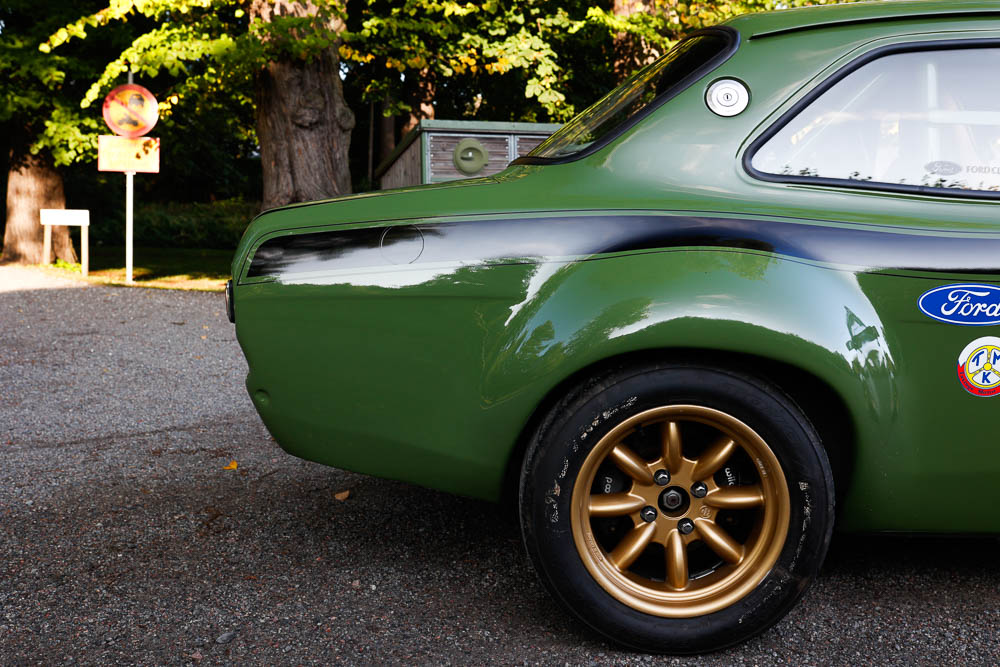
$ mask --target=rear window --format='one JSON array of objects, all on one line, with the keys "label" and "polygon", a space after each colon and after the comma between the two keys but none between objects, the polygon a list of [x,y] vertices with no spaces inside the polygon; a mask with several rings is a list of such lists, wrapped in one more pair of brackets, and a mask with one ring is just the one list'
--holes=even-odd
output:
[{"label": "rear window", "polygon": [[528,158],[554,159],[568,157],[604,143],[629,127],[665,101],[685,88],[701,73],[717,65],[731,54],[737,38],[728,31],[714,30],[695,35],[683,41],[662,57],[629,77],[618,87],[581,113],[532,151]]}]

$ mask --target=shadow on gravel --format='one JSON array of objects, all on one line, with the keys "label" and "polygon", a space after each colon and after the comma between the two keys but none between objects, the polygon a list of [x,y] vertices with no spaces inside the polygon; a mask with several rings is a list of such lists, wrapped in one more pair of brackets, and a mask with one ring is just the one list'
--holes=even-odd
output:
[{"label": "shadow on gravel", "polygon": [[[595,638],[566,615],[540,586],[524,555],[516,522],[507,508],[307,463],[280,452],[265,432],[241,385],[246,368],[217,295],[103,288],[42,290],[27,286],[0,298],[0,432],[0,504],[0,664],[338,664],[634,664],[661,659],[623,652]],[[693,661],[662,659],[670,664],[1000,664],[1000,574],[997,539],[905,538],[836,535],[820,578],[798,606],[771,630],[746,644]]]},{"label": "shadow on gravel", "polygon": [[834,536],[824,569],[824,575],[839,574],[863,575],[874,568],[891,570],[906,569],[915,575],[937,575],[939,579],[948,579],[955,575],[974,578],[985,575],[997,575],[997,557],[1000,550],[1000,540],[991,536],[950,536],[858,535],[838,534]]},{"label": "shadow on gravel", "polygon": [[[75,646],[91,658],[161,662],[201,658],[340,661],[467,663],[533,661],[639,660],[599,641],[566,616],[543,591],[530,570],[513,516],[500,506],[312,465],[278,454],[277,464],[252,463],[231,474],[219,474],[217,462],[229,452],[195,448],[155,456],[166,460],[136,475],[112,470],[96,485],[57,486],[37,506],[7,510],[2,519],[20,558],[6,561],[8,615],[25,619],[20,637],[9,644],[15,657],[56,658]],[[893,538],[837,535],[819,582],[786,620],[761,637],[700,662],[725,664],[751,656],[791,656],[801,660],[858,658],[888,641],[908,655],[948,656],[956,643],[979,641],[964,619],[997,612],[996,539]],[[213,461],[210,474],[193,464]],[[228,631],[237,633],[231,641],[218,642]]]}]

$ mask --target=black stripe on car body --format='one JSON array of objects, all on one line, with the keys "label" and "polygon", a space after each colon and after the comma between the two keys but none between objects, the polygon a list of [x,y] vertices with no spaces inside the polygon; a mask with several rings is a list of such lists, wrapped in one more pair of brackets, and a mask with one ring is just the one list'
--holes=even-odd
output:
[{"label": "black stripe on car body", "polygon": [[711,247],[750,250],[868,270],[885,269],[1000,274],[1000,237],[934,235],[893,232],[883,226],[863,229],[797,222],[668,215],[608,215],[425,223],[289,234],[269,238],[256,249],[246,278],[283,277],[312,272],[388,268],[408,264],[525,264],[556,258],[578,258],[609,253],[666,250],[688,247]]}]

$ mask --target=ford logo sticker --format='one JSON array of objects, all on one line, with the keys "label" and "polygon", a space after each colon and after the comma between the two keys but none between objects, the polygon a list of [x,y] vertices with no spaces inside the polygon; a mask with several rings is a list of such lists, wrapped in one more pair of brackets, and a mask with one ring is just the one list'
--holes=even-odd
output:
[{"label": "ford logo sticker", "polygon": [[991,325],[1000,323],[1000,286],[981,284],[952,284],[928,290],[918,299],[918,306],[924,314],[936,320],[953,324],[973,326]]}]

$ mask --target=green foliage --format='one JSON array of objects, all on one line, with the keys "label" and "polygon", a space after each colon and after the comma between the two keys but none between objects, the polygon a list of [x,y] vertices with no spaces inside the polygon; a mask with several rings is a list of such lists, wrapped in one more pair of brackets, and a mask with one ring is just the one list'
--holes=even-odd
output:
[{"label": "green foliage", "polygon": [[715,25],[741,14],[813,5],[832,4],[855,0],[716,0],[712,1],[666,0],[643,0],[643,10],[622,17],[596,5],[588,7],[586,21],[604,28],[611,35],[628,35],[643,44],[649,52],[655,55],[661,54],[674,45],[681,37],[694,31]]},{"label": "green foliage", "polygon": [[198,116],[222,109],[244,108],[234,116],[241,127],[229,127],[231,131],[253,144],[252,109],[252,69],[264,52],[247,31],[247,22],[237,0],[114,0],[109,5],[51,32],[37,48],[41,52],[57,55],[73,41],[98,41],[85,39],[93,29],[100,28],[102,33],[117,25],[127,29],[133,25],[131,42],[98,65],[99,75],[95,81],[91,70],[87,91],[74,103],[75,115],[67,112],[51,117],[38,144],[52,147],[57,163],[64,165],[80,160],[93,160],[96,155],[96,136],[106,131],[92,107],[131,71],[147,80],[157,78],[157,96],[160,101],[161,124],[168,127],[175,108],[181,105],[186,114]]},{"label": "green foliage", "polygon": [[96,140],[92,135],[97,120],[85,118],[79,111],[78,103],[91,72],[102,65],[120,48],[119,31],[110,31],[105,40],[78,46],[56,55],[47,55],[39,51],[38,46],[53,30],[74,16],[84,7],[96,5],[96,1],[50,0],[42,11],[36,3],[28,0],[5,0],[0,7],[0,130],[9,140],[15,164],[27,154],[48,151],[63,165],[91,153]]},{"label": "green foliage", "polygon": [[344,33],[340,53],[343,60],[363,81],[366,100],[390,98],[389,113],[410,111],[413,105],[404,98],[404,82],[417,78],[430,79],[440,84],[443,80],[470,75],[480,78],[517,71],[523,74],[521,97],[535,99],[550,118],[567,119],[573,110],[560,90],[561,69],[553,42],[553,36],[575,33],[583,24],[571,19],[562,3],[543,0],[494,1],[475,4],[429,0],[407,0],[401,4],[376,0],[352,4],[356,10],[348,18],[350,29]]},{"label": "green foliage", "polygon": [[[441,79],[467,74],[500,76],[515,69],[524,73],[522,97],[537,100],[550,118],[568,119],[574,110],[560,90],[560,69],[552,38],[574,33],[584,24],[572,20],[561,3],[544,0],[493,1],[476,4],[427,0],[406,0],[402,4],[385,0],[352,1],[350,17],[336,0],[313,1],[319,12],[310,16],[277,16],[268,21],[250,21],[237,0],[116,0],[104,8],[57,29],[39,48],[47,53],[75,39],[84,39],[92,29],[143,16],[159,24],[142,34],[107,65],[80,102],[84,109],[98,100],[130,69],[150,78],[164,74],[177,79],[161,108],[168,115],[177,100],[210,86],[246,96],[253,74],[271,61],[283,59],[307,60],[336,44],[347,67],[374,64],[363,78],[366,99],[389,97],[394,114],[411,108],[400,92],[404,81],[426,76]],[[344,32],[342,20],[348,20],[352,27]]]},{"label": "green foliage", "polygon": [[[157,133],[191,129],[195,121],[224,139],[216,150],[202,142],[202,150],[214,153],[212,174],[225,174],[227,150],[242,165],[254,150],[254,78],[268,63],[278,60],[310,60],[335,45],[339,50],[346,97],[353,106],[375,102],[388,116],[411,112],[432,98],[438,117],[564,122],[616,84],[629,71],[667,50],[684,34],[744,12],[807,4],[823,4],[825,0],[725,0],[693,2],[674,0],[634,0],[631,15],[614,15],[609,0],[601,4],[576,0],[486,0],[474,3],[449,0],[312,0],[313,14],[270,16],[268,21],[248,15],[248,0],[90,0],[81,6],[69,0],[53,0],[62,9],[33,31],[43,38],[0,40],[0,75],[33,82],[34,87],[0,86],[6,104],[0,110],[0,123],[11,108],[47,119],[35,129],[32,150],[49,150],[60,165],[92,160],[103,125],[95,111],[96,103],[131,70],[156,90],[162,113]],[[95,68],[66,77],[74,45],[91,44],[117,28],[117,48]],[[60,88],[63,101],[46,106],[38,90]],[[189,151],[179,158],[194,170],[200,167],[199,155]],[[86,88],[68,104],[67,80]],[[622,44],[632,49],[624,57]],[[16,50],[16,59],[3,55]]]},{"label": "green foliage", "polygon": [[0,122],[10,121],[17,113],[36,112],[46,107],[46,96],[38,94],[40,89],[50,90],[59,86],[65,78],[65,72],[60,68],[61,62],[55,59],[42,56],[34,49],[30,39],[16,35],[5,35],[0,42],[0,79],[6,83],[0,89]]},{"label": "green foliage", "polygon": [[[360,102],[383,102],[385,114],[412,112],[422,100],[416,81],[432,83],[435,108],[451,110],[453,115],[494,120],[565,121],[615,85],[632,70],[667,51],[684,35],[746,12],[822,3],[827,0],[725,0],[683,3],[677,0],[635,0],[632,15],[614,15],[610,1],[600,4],[575,0],[493,0],[479,3],[445,2],[438,0],[358,0],[350,4],[340,54],[349,73],[347,83],[361,89]],[[630,42],[631,53],[623,54],[622,41]]]},{"label": "green foliage", "polygon": [[50,115],[44,122],[44,129],[33,145],[32,152],[37,152],[44,148],[48,149],[57,165],[67,165],[80,160],[96,158],[98,136],[105,129],[102,121],[90,114],[83,114],[77,109],[64,105],[59,105],[52,109]]},{"label": "green foliage", "polygon": [[74,263],[68,262],[58,257],[53,264],[54,268],[62,269],[71,272],[82,273],[82,265],[79,263]]},{"label": "green foliage", "polygon": [[[137,206],[134,215],[134,239],[137,246],[172,248],[206,248],[231,249],[235,247],[248,223],[260,210],[260,204],[236,198],[209,203],[183,202],[145,204]],[[96,245],[120,245],[124,243],[124,227],[120,219],[101,220],[91,226],[91,238]]]},{"label": "green foliage", "polygon": [[136,210],[136,244],[160,247],[213,248],[230,249],[235,247],[249,222],[260,210],[259,203],[244,202],[240,198],[209,203],[175,203],[141,206]]}]

